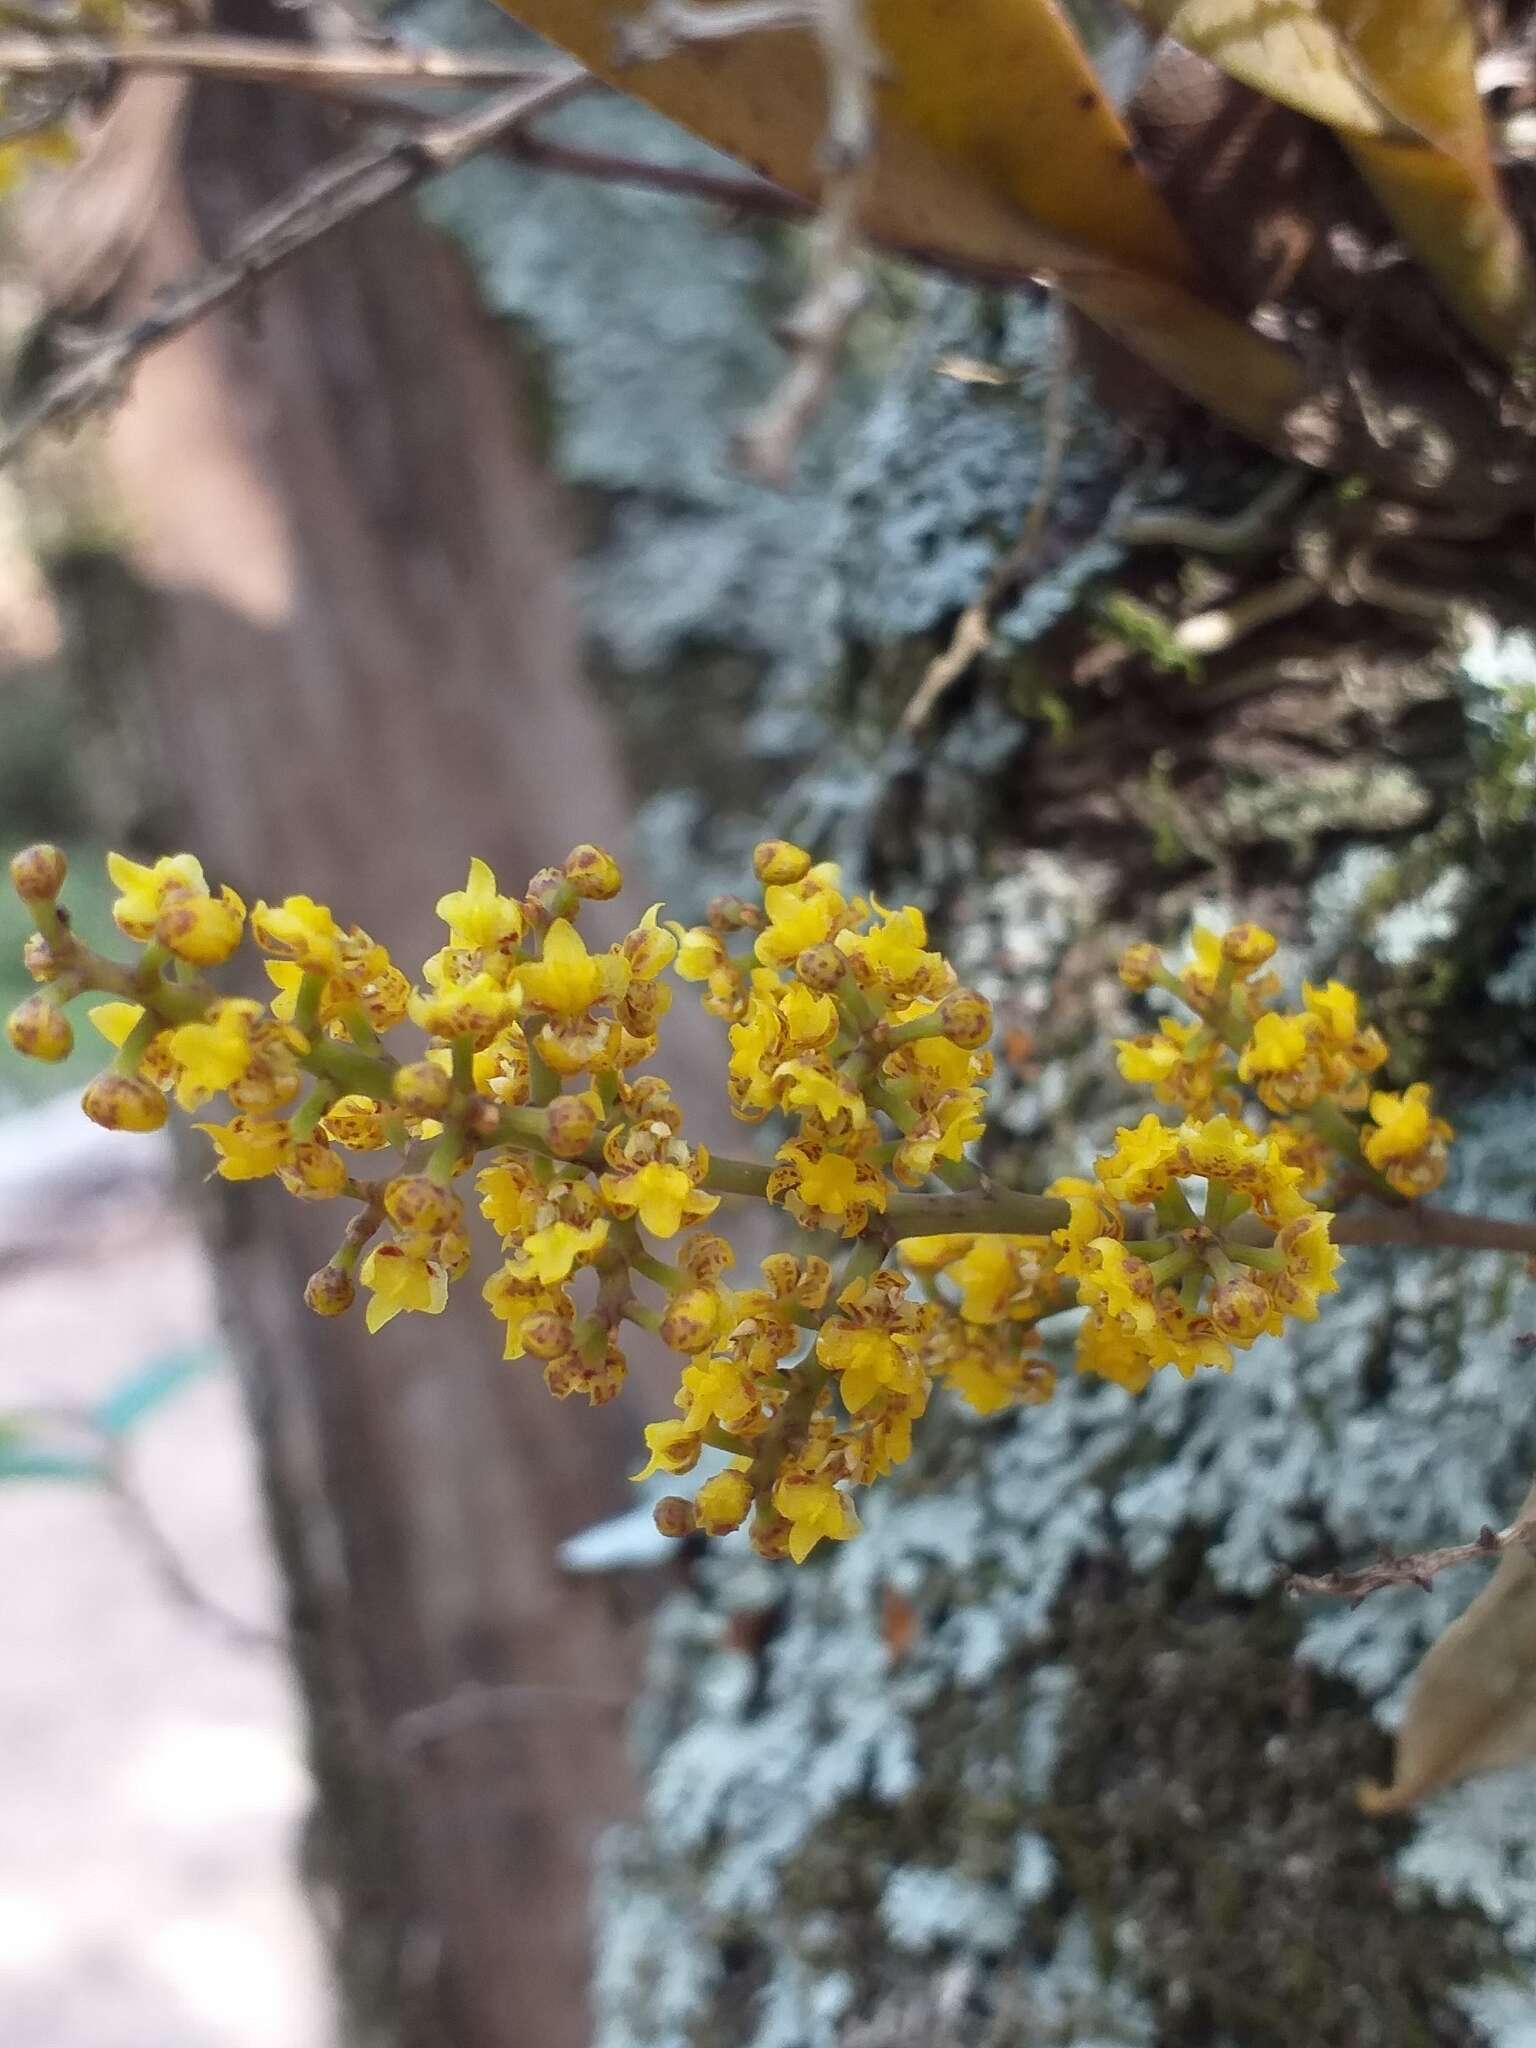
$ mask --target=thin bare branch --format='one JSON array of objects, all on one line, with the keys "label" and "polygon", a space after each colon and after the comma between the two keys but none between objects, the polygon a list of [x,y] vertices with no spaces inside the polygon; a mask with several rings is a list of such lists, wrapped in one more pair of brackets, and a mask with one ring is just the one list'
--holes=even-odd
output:
[{"label": "thin bare branch", "polygon": [[255,84],[329,93],[339,88],[390,85],[462,90],[512,86],[546,74],[545,66],[491,54],[408,47],[332,49],[229,35],[194,34],[146,38],[131,42],[86,35],[22,36],[0,34],[0,77],[36,79],[78,78],[95,82],[136,74],[203,76]]},{"label": "thin bare branch", "polygon": [[1193,614],[1177,623],[1172,632],[1173,643],[1180,651],[1196,658],[1219,654],[1265,626],[1295,615],[1320,600],[1326,593],[1310,576],[1291,574],[1254,588],[1224,605]]},{"label": "thin bare branch", "polygon": [[698,0],[655,0],[638,19],[618,27],[618,52],[623,63],[661,60],[688,43],[711,42],[783,28],[816,26],[820,0],[711,0],[711,4],[698,4]]},{"label": "thin bare branch", "polygon": [[1214,516],[1173,507],[1142,508],[1121,520],[1110,537],[1128,547],[1164,547],[1214,555],[1234,555],[1257,551],[1278,541],[1288,516],[1317,479],[1313,473],[1298,467],[1287,467],[1271,478],[1248,503],[1230,515]]},{"label": "thin bare branch", "polygon": [[89,1445],[94,1457],[90,1478],[107,1493],[128,1539],[147,1561],[161,1587],[177,1606],[242,1650],[285,1653],[287,1641],[275,1631],[244,1620],[201,1586],[142,1492],[133,1473],[126,1444],[85,1408],[48,1405],[6,1412],[6,1422],[64,1432]]},{"label": "thin bare branch", "polygon": [[285,1654],[287,1646],[283,1635],[249,1622],[231,1611],[199,1584],[128,1471],[121,1445],[107,1446],[105,1483],[123,1528],[149,1564],[163,1589],[174,1603],[241,1650]]},{"label": "thin bare branch", "polygon": [[1336,1214],[1329,1233],[1338,1245],[1398,1245],[1411,1247],[1501,1251],[1536,1258],[1536,1222],[1522,1222],[1458,1212],[1415,1203],[1396,1207]]},{"label": "thin bare branch", "polygon": [[[864,26],[860,0],[817,0],[811,19],[825,67],[828,110],[822,149],[826,178],[814,234],[810,282],[781,331],[793,359],[776,392],[737,436],[737,453],[749,475],[781,487],[788,482],[800,442],[827,402],[851,325],[865,299],[866,287],[860,256],[860,224],[874,145],[873,86],[880,58]],[[713,18],[720,10],[713,6],[701,11]]]},{"label": "thin bare branch", "polygon": [[1050,371],[1042,413],[1042,462],[1036,489],[1018,536],[994,566],[982,594],[962,611],[945,649],[930,662],[900,718],[900,732],[910,736],[923,730],[938,704],[991,646],[994,620],[1004,604],[1020,589],[1034,568],[1071,436],[1071,391],[1072,357],[1069,327],[1057,307],[1053,323]]},{"label": "thin bare branch", "polygon": [[1282,1581],[1283,1589],[1293,1597],[1314,1596],[1345,1598],[1356,1604],[1371,1593],[1389,1586],[1414,1586],[1427,1592],[1439,1572],[1468,1563],[1488,1560],[1519,1544],[1536,1555],[1536,1516],[1528,1516],[1498,1531],[1485,1526],[1471,1542],[1397,1556],[1385,1552],[1370,1565],[1316,1575],[1289,1573]]},{"label": "thin bare branch", "polygon": [[[809,201],[762,178],[667,164],[584,148],[535,134],[515,131],[497,145],[500,153],[533,166],[605,183],[636,187],[714,204],[743,215],[808,224],[817,211]],[[964,281],[1014,289],[1040,289],[1040,281],[1033,273],[1011,267],[970,262],[920,243],[882,235],[875,243],[883,252]]]},{"label": "thin bare branch", "polygon": [[644,188],[673,196],[698,200],[750,216],[804,223],[815,217],[813,204],[757,175],[723,173],[586,148],[518,129],[497,142],[497,151],[524,164],[602,182]]},{"label": "thin bare branch", "polygon": [[546,111],[596,82],[578,66],[552,66],[465,113],[413,132],[365,141],[303,180],[293,191],[250,218],[220,258],[161,291],[147,312],[131,323],[108,333],[47,381],[0,435],[0,465],[45,425],[72,422],[117,396],[140,359],[220,306],[236,298],[328,234],[384,202],[461,163],[539,111]]},{"label": "thin bare branch", "polygon": [[564,1685],[516,1682],[503,1684],[468,1683],[443,1699],[406,1710],[395,1718],[390,1729],[390,1741],[399,1752],[407,1756],[452,1736],[502,1720],[556,1710],[566,1712],[573,1706],[623,1713],[632,1702],[625,1694]]}]

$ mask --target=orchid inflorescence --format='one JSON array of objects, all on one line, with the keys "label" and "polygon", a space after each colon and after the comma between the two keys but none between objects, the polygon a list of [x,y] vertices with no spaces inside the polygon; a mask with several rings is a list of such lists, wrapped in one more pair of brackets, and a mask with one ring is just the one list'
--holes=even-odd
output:
[{"label": "orchid inflorescence", "polygon": [[[223,1096],[229,1114],[199,1123],[226,1181],[274,1177],[296,1198],[357,1204],[333,1254],[304,1290],[316,1314],[342,1314],[363,1289],[370,1331],[405,1313],[436,1314],[473,1263],[465,1201],[473,1200],[501,1243],[500,1261],[480,1288],[512,1359],[536,1358],[554,1395],[606,1403],[625,1382],[624,1324],[650,1331],[683,1359],[674,1416],[648,1426],[645,1472],[690,1473],[710,1446],[727,1460],[693,1495],[662,1498],[655,1516],[664,1532],[723,1534],[746,1523],[761,1555],[796,1559],[858,1528],[852,1493],[903,1462],[935,1386],[947,1387],[980,1414],[1048,1400],[1056,1384],[1039,1326],[1077,1309],[1076,1367],[1138,1393],[1159,1367],[1219,1366],[1335,1291],[1339,1254],[1322,1194],[1364,1191],[1396,1205],[1440,1183],[1449,1131],[1420,1083],[1397,1095],[1371,1086],[1388,1053],[1343,984],[1305,988],[1299,1012],[1281,1007],[1272,936],[1252,925],[1195,934],[1195,961],[1178,973],[1142,944],[1120,964],[1130,989],[1163,991],[1188,1015],[1119,1045],[1120,1072],[1174,1110],[1122,1130],[1089,1175],[1026,1193],[986,1177],[970,1157],[984,1130],[991,1010],[929,943],[922,913],[845,893],[837,869],[780,840],[755,849],[760,899],[720,898],[691,930],[649,911],[617,942],[592,951],[576,927],[583,904],[617,896],[623,877],[608,853],[586,844],[509,897],[481,859],[437,906],[447,937],[413,983],[376,940],[305,895],[248,908],[185,853],[144,864],[109,854],[117,928],[144,949],[130,965],[84,945],[60,902],[67,863],[48,845],[17,854],[10,873],[37,926],[24,957],[39,988],[8,1019],[12,1046],[47,1061],[72,1050],[68,1003],[95,992],[90,1018],[116,1055],[83,1094],[85,1114],[111,1130],[148,1131]],[[672,998],[669,975],[700,986],[704,1007],[729,1028],[729,1105],[739,1120],[780,1124],[773,1162],[716,1158],[684,1135],[684,1112],[666,1079],[648,1071]],[[712,1226],[724,1196],[766,1200],[798,1225],[796,1247],[764,1258],[756,1285],[737,1286],[732,1244]],[[265,957],[268,999],[221,993],[208,978],[250,936]],[[425,1040],[404,1060],[385,1041],[408,1026]]]}]

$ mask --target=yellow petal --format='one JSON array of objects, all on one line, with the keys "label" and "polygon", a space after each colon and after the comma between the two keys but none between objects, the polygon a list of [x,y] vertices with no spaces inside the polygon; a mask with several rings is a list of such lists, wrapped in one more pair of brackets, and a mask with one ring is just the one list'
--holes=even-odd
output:
[{"label": "yellow petal", "polygon": [[125,1001],[106,1001],[92,1006],[88,1011],[90,1022],[113,1047],[120,1048],[144,1014],[142,1007]]}]

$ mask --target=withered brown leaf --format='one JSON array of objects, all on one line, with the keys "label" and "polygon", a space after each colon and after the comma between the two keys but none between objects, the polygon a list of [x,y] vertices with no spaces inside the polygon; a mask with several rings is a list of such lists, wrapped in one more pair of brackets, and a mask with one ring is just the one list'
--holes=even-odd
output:
[{"label": "withered brown leaf", "polygon": [[[1406,1812],[1430,1794],[1467,1777],[1536,1758],[1536,1558],[1518,1541],[1505,1550],[1491,1581],[1430,1649],[1414,1678],[1397,1743],[1394,1775],[1390,1785],[1363,1784],[1357,1793],[1363,1809],[1374,1816]],[[1519,1511],[1522,1522],[1536,1512],[1535,1485]]]}]

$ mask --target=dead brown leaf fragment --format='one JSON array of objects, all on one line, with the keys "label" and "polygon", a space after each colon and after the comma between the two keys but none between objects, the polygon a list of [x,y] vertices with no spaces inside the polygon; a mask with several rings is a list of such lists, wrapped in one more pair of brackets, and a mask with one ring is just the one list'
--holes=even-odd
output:
[{"label": "dead brown leaf fragment", "polygon": [[[1536,1560],[1522,1544],[1508,1547],[1487,1587],[1429,1650],[1415,1677],[1397,1744],[1394,1775],[1390,1785],[1361,1784],[1358,1795],[1362,1810],[1373,1815],[1402,1814],[1435,1792],[1476,1774],[1536,1759]],[[1536,1513],[1535,1485],[1520,1510],[1519,1521]]]}]

